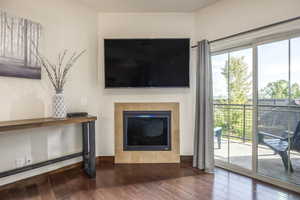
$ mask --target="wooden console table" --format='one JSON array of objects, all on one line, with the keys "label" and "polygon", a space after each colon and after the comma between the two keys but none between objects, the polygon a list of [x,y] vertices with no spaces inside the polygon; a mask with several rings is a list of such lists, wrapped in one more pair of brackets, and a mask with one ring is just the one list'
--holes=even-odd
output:
[{"label": "wooden console table", "polygon": [[94,116],[88,116],[86,117],[66,118],[62,119],[48,118],[30,119],[10,121],[6,121],[0,122],[0,134],[8,134],[10,133],[5,131],[8,131],[35,128],[54,126],[58,126],[70,124],[82,124],[83,146],[83,151],[81,152],[65,156],[30,165],[25,166],[20,168],[14,169],[8,171],[0,172],[0,178],[16,174],[30,170],[38,168],[58,162],[82,156],[83,157],[84,169],[85,173],[91,178],[95,178],[96,174],[96,168],[95,145],[95,122],[98,118]]}]

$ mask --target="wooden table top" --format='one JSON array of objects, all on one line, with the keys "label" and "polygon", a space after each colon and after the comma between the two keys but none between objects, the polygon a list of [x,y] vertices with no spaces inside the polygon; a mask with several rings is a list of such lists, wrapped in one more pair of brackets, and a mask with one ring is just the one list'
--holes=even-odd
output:
[{"label": "wooden table top", "polygon": [[97,120],[97,116],[88,116],[84,117],[64,118],[63,119],[51,118],[46,118],[26,119],[20,120],[4,121],[0,122],[0,132],[14,130],[43,127],[59,125],[73,124],[80,123],[88,122]]}]

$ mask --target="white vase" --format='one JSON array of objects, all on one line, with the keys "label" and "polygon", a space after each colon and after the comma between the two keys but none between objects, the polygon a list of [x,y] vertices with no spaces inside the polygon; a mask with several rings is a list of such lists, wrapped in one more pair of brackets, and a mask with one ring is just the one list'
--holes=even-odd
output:
[{"label": "white vase", "polygon": [[56,118],[65,118],[66,116],[66,107],[64,99],[64,95],[62,90],[58,91],[56,91],[56,93],[53,98],[53,117]]}]

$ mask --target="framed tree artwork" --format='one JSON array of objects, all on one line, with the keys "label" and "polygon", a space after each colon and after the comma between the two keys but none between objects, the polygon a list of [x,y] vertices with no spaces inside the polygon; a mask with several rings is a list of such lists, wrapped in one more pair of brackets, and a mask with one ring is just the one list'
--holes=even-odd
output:
[{"label": "framed tree artwork", "polygon": [[23,78],[37,79],[41,79],[41,67],[36,56],[38,52],[39,44],[41,33],[42,28],[40,24],[31,21],[23,18],[12,16],[3,11],[0,10],[0,76],[16,77]]}]

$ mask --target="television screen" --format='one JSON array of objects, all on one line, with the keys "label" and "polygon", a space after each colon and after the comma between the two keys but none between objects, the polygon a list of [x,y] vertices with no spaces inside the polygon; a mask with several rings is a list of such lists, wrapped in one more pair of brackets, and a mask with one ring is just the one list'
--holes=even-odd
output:
[{"label": "television screen", "polygon": [[105,39],[104,43],[105,49],[105,87],[108,88],[131,87],[189,87],[189,71],[190,49],[190,39]]}]

